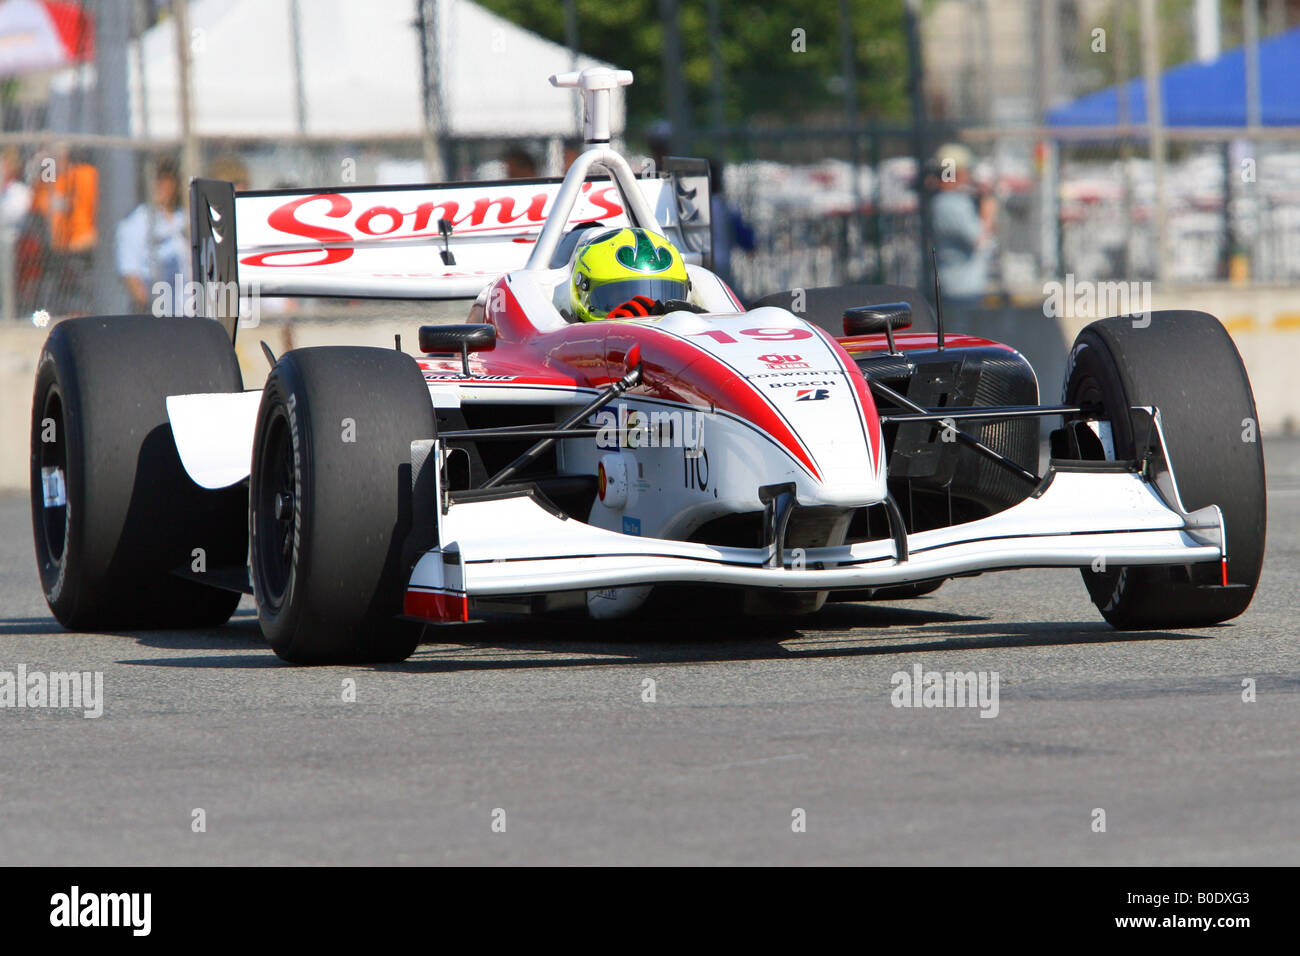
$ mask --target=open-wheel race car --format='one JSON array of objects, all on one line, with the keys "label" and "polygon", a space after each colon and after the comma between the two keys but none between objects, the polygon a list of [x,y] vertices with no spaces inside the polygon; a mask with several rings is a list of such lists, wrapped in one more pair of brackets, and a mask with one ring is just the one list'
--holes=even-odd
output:
[{"label": "open-wheel race car", "polygon": [[[262,631],[281,658],[301,663],[400,660],[413,652],[427,623],[452,624],[498,614],[810,614],[828,599],[914,598],[957,576],[1031,567],[1077,567],[1106,621],[1125,629],[1203,626],[1234,618],[1249,605],[1261,570],[1266,514],[1261,445],[1242,434],[1257,419],[1250,385],[1232,340],[1210,314],[1186,311],[1108,318],[1088,325],[1073,344],[1061,403],[1041,405],[1035,372],[1012,346],[949,331],[909,331],[912,309],[888,286],[789,290],[745,307],[708,263],[708,178],[688,163],[640,178],[608,143],[609,92],[632,76],[602,68],[551,79],[583,90],[587,144],[563,179],[239,193],[226,183],[196,179],[190,191],[198,317],[109,316],[66,320],[53,327],[39,360],[32,415],[31,502],[39,573],[51,611],[69,629],[214,626],[228,620],[243,593],[254,594]],[[245,391],[234,349],[241,294],[473,300],[465,324],[420,326],[418,358],[396,348],[312,347],[275,355],[264,388]],[[1053,424],[1047,463],[1040,465],[1040,422]]]}]

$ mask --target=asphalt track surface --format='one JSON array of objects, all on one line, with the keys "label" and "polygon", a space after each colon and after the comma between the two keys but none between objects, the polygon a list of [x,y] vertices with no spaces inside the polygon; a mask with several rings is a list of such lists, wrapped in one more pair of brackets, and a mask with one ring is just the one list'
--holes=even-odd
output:
[{"label": "asphalt track surface", "polygon": [[[0,495],[0,669],[103,671],[105,704],[98,720],[68,711],[0,708],[0,859],[9,864],[835,863],[846,864],[1294,864],[1300,861],[1300,645],[1295,618],[1300,581],[1300,440],[1267,441],[1270,525],[1263,581],[1249,612],[1233,624],[1202,630],[1121,634],[1103,624],[1073,570],[1005,573],[951,582],[931,597],[891,604],[839,604],[801,623],[732,621],[700,627],[655,624],[475,625],[440,631],[405,664],[372,668],[295,668],[280,664],[261,640],[249,601],[227,627],[201,632],[65,634],[47,612],[34,573],[26,498]],[[891,706],[892,674],[923,670],[998,672],[999,712],[990,720],[974,709],[908,709]],[[1256,702],[1241,700],[1246,677],[1255,680]],[[656,702],[642,701],[645,679],[655,680]],[[194,809],[205,811],[206,832],[193,832]],[[356,702],[343,702],[347,678],[356,680]],[[805,811],[806,832],[793,832],[796,807]],[[1094,832],[1095,809],[1105,810],[1105,832]]]}]

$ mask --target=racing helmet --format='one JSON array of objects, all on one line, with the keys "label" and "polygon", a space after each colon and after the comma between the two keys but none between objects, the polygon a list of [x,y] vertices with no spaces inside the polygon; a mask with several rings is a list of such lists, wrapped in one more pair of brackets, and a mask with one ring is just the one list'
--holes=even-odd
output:
[{"label": "racing helmet", "polygon": [[617,310],[616,318],[649,314],[648,304],[685,299],[691,287],[685,265],[679,252],[662,236],[641,228],[623,228],[603,232],[584,242],[576,254],[570,286],[572,312],[574,317],[583,322],[604,319]]}]

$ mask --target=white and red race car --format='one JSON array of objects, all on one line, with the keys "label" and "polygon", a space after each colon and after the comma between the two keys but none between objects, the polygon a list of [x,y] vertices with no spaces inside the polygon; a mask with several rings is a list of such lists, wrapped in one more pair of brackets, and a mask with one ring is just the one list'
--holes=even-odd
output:
[{"label": "white and red race car", "polygon": [[[1197,627],[1233,618],[1249,605],[1261,568],[1265,523],[1264,473],[1251,389],[1235,347],[1216,319],[1199,312],[1163,312],[1095,321],[1075,341],[1061,404],[1040,405],[1035,373],[1013,347],[966,335],[908,332],[912,309],[888,286],[790,290],[746,307],[708,267],[707,176],[639,177],[608,144],[608,92],[631,75],[598,68],[551,79],[584,90],[588,146],[561,180],[239,193],[223,182],[195,181],[191,213],[202,318],[92,317],[56,324],[40,358],[32,416],[32,509],[38,565],[51,611],[69,629],[211,626],[228,620],[243,592],[255,595],[262,630],[279,656],[294,662],[399,660],[411,654],[425,625],[464,622],[490,614],[580,611],[598,618],[655,613],[810,613],[829,599],[901,598],[929,592],[950,577],[1029,567],[1078,567],[1104,617],[1119,628]],[[234,351],[239,293],[473,300],[465,325],[420,327],[420,357],[393,348],[297,348],[275,359],[264,389],[245,390]],[[590,228],[633,225],[668,236],[687,257],[691,298],[662,315],[576,324],[565,316],[573,253]],[[1039,421],[1058,420],[1045,468],[1039,465]]]}]

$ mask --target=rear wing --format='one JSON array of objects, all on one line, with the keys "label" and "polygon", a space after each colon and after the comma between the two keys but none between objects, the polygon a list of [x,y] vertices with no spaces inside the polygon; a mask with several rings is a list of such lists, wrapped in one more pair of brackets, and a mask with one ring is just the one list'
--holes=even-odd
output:
[{"label": "rear wing", "polygon": [[[503,273],[524,267],[559,194],[563,179],[546,179],[324,189],[252,191],[235,194],[231,184],[215,180],[196,179],[191,182],[191,241],[195,275],[204,289],[200,305],[205,315],[221,320],[234,337],[239,295],[367,297],[401,299],[471,299]],[[708,178],[692,169],[689,181],[670,171],[659,178],[635,179],[635,185],[663,231],[689,261],[709,265]],[[594,220],[614,227],[632,224],[622,194],[613,179],[587,178],[566,217],[565,229]]]}]

